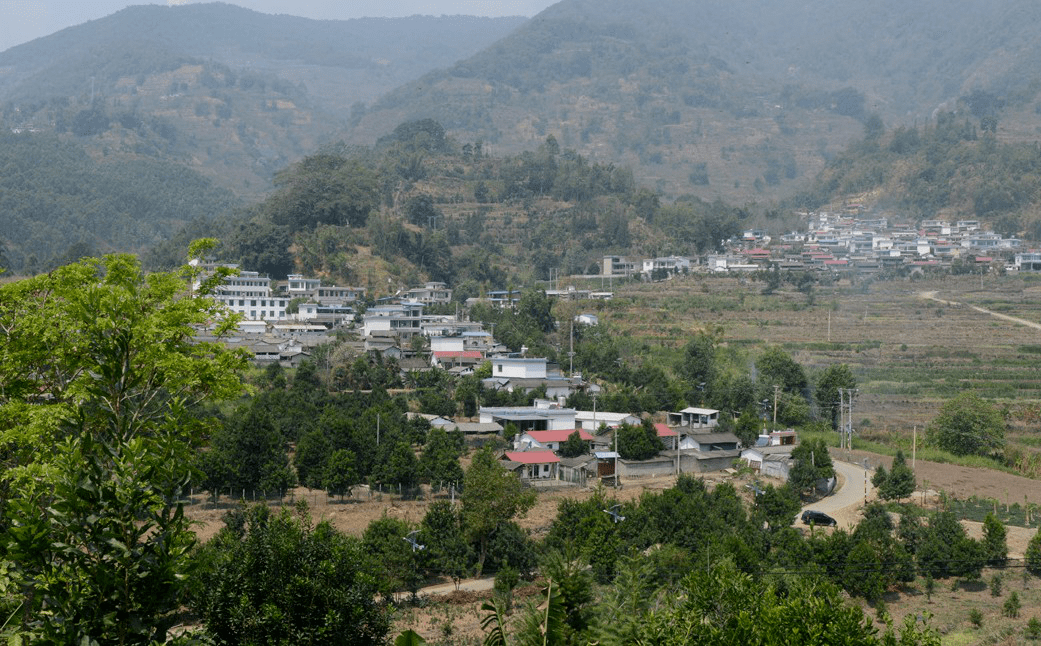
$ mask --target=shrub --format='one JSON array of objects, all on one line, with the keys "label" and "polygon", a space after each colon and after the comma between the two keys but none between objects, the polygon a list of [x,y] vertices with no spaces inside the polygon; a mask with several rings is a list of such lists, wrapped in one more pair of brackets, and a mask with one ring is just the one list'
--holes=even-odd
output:
[{"label": "shrub", "polygon": [[976,608],[972,608],[969,613],[969,620],[973,625],[977,629],[981,628],[983,623],[983,616],[981,611]]},{"label": "shrub", "polygon": [[1013,591],[1003,605],[1003,611],[1005,616],[1009,618],[1018,618],[1021,607],[1021,603],[1018,592]]}]

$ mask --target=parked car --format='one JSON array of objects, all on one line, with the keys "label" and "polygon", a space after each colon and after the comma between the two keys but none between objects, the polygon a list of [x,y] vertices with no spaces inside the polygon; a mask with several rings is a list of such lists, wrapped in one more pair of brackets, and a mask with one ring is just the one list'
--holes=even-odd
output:
[{"label": "parked car", "polygon": [[823,512],[812,510],[807,510],[802,513],[801,519],[804,524],[811,525],[837,526],[837,521]]}]

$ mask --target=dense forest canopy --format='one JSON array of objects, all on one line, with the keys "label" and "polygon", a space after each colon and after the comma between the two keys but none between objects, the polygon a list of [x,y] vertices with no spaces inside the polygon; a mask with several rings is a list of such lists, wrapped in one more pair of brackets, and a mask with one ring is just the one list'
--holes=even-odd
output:
[{"label": "dense forest canopy", "polygon": [[240,203],[231,193],[183,165],[150,159],[93,159],[80,144],[43,133],[14,134],[0,131],[0,240],[6,241],[9,267],[19,273],[41,272],[85,256],[114,251],[142,251],[171,236],[194,218],[208,219]]}]

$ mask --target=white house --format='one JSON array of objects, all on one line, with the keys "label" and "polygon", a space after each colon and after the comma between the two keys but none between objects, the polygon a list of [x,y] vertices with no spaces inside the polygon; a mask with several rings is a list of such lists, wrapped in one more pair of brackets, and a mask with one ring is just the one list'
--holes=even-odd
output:
[{"label": "white house", "polygon": [[514,439],[514,447],[518,450],[522,451],[541,450],[558,451],[560,447],[573,433],[578,432],[581,440],[588,442],[593,441],[593,436],[584,430],[576,429],[566,429],[562,430],[546,430],[542,431],[532,430],[521,433]]},{"label": "white house", "polygon": [[504,427],[508,423],[514,424],[520,431],[537,430],[572,430],[576,428],[575,421],[575,409],[552,407],[532,406],[530,407],[481,407],[479,414],[479,423],[498,423]]},{"label": "white house", "polygon": [[551,451],[545,450],[543,451],[530,451],[508,452],[504,453],[502,460],[520,465],[519,475],[521,479],[533,480],[538,479],[556,479],[560,458]]},{"label": "white house", "polygon": [[643,260],[642,265],[642,273],[649,276],[656,271],[664,271],[670,273],[676,273],[689,271],[691,263],[689,258],[674,256],[669,256]]},{"label": "white house", "polygon": [[627,413],[619,413],[604,411],[581,411],[575,411],[576,428],[578,428],[594,432],[603,424],[608,428],[615,428],[623,424],[636,425],[641,424],[641,419],[637,416]]},{"label": "white house", "polygon": [[362,334],[366,337],[377,331],[388,332],[394,332],[406,340],[415,334],[420,333],[422,320],[423,304],[414,302],[403,302],[398,304],[380,305],[369,308],[363,316]]},{"label": "white house", "polygon": [[668,422],[669,426],[678,426],[696,428],[711,428],[718,425],[719,417],[719,411],[714,409],[709,409],[693,407],[689,407],[679,412],[668,412]]},{"label": "white house", "polygon": [[442,282],[428,282],[422,287],[413,288],[407,291],[403,296],[404,300],[419,302],[426,304],[446,304],[451,302],[453,290]]},{"label": "white house", "polygon": [[498,378],[545,379],[547,375],[547,358],[496,357],[491,359],[492,365],[492,376]]}]

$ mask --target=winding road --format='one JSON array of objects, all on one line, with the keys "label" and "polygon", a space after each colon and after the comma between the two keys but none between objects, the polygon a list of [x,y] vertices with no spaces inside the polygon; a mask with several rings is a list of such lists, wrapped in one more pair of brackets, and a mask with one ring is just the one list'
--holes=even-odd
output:
[{"label": "winding road", "polygon": [[864,502],[874,497],[874,488],[870,481],[870,472],[861,465],[836,460],[832,460],[838,479],[838,483],[832,495],[805,506],[803,510],[814,510],[826,513],[837,519],[839,527],[853,527],[857,520],[857,511]]}]

